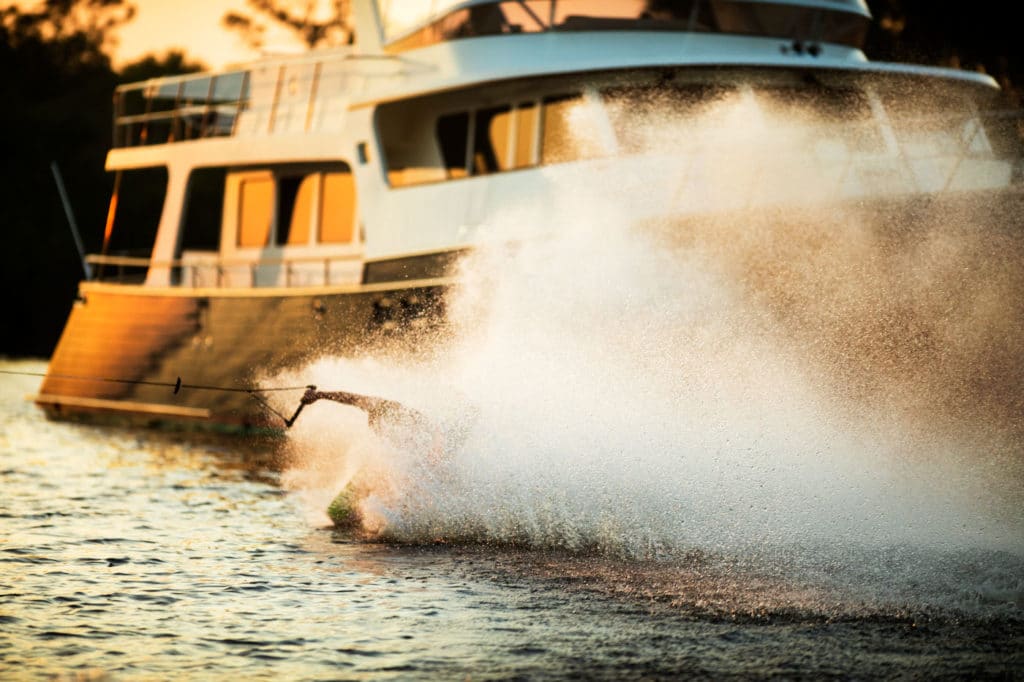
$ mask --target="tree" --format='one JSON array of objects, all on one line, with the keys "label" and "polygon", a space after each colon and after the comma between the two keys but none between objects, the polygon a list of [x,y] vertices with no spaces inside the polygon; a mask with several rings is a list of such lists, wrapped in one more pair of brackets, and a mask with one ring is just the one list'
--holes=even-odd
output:
[{"label": "tree", "polygon": [[319,3],[315,0],[306,0],[304,6],[294,6],[304,0],[246,0],[256,15],[248,15],[236,12],[228,12],[222,19],[222,25],[239,32],[250,47],[258,48],[264,45],[268,23],[282,27],[293,33],[309,48],[350,44],[353,39],[353,32],[348,18],[349,0],[327,0],[327,10],[317,11]]},{"label": "tree", "polygon": [[987,3],[975,13],[966,13],[961,3],[943,3],[932,0],[868,0],[874,19],[866,47],[869,56],[878,59],[936,64],[983,71],[993,76],[1014,98],[1024,84],[1024,62],[1019,46],[1019,22],[1016,18],[1017,3]]},{"label": "tree", "polygon": [[161,55],[149,54],[142,57],[134,62],[124,65],[118,73],[118,80],[122,83],[140,82],[152,78],[169,75],[193,73],[207,70],[208,66],[198,61],[193,61],[181,50],[172,49]]},{"label": "tree", "polygon": [[[56,161],[62,171],[73,204],[83,225],[101,220],[110,188],[102,172],[105,148],[110,140],[111,92],[117,83],[104,47],[116,27],[131,17],[133,8],[119,0],[48,0],[38,9],[26,12],[10,6],[0,12],[0,95],[5,103],[0,109],[0,129],[5,131],[4,153],[0,155],[0,174],[3,178],[0,217],[7,241],[0,257],[4,291],[17,292],[7,312],[9,322],[0,327],[0,352],[39,355],[50,352],[73,297],[82,271],[50,171],[50,162]],[[99,235],[85,233],[87,249],[95,244]]]},{"label": "tree", "polygon": [[[53,351],[83,272],[49,166],[57,161],[88,252],[98,252],[113,181],[104,171],[105,156],[111,142],[112,94],[119,80],[106,51],[114,43],[117,28],[132,17],[134,8],[122,0],[47,0],[38,9],[26,10],[11,7],[0,10],[0,85],[0,130],[4,131],[0,164],[0,225],[6,242],[0,252],[0,287],[9,294],[4,324],[0,325],[0,354],[45,356]],[[173,53],[161,59],[150,57],[124,69],[132,78],[193,67],[182,55]]]},{"label": "tree", "polygon": [[135,6],[123,0],[44,0],[36,10],[20,10],[13,6],[0,10],[5,39],[22,41],[35,39],[52,42],[72,39],[87,47],[79,56],[101,56],[105,43],[114,40],[113,30],[131,19],[135,13]]}]

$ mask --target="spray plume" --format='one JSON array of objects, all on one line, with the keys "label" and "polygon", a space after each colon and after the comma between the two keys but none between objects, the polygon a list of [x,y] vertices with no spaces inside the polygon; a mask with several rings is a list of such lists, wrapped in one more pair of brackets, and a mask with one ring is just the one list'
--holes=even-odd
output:
[{"label": "spray plume", "polygon": [[[461,263],[460,285],[448,302],[448,323],[427,353],[350,358],[323,357],[289,378],[397,399],[432,418],[438,432],[372,432],[359,412],[325,404],[312,407],[291,435],[292,467],[285,479],[320,520],[331,498],[348,485],[358,492],[363,534],[401,542],[484,542],[645,558],[692,556],[760,556],[776,550],[836,558],[859,548],[1024,553],[1024,237],[1003,203],[950,195],[935,203],[905,198],[870,205],[830,202],[837,176],[818,172],[792,150],[810,148],[822,121],[761,107],[755,117],[748,97],[718,99],[685,119],[686,140],[701,139],[716,152],[700,158],[698,200],[733,208],[684,219],[636,216],[646,188],[665,182],[663,164],[650,176],[574,182],[565,171],[549,174],[565,199],[551,219],[558,228],[515,249],[482,248]],[[635,145],[673,154],[681,123],[676,114],[648,105]],[[523,233],[523,217],[510,210],[487,226],[493,244]],[[1024,582],[1017,559],[1000,588],[1020,601]],[[679,177],[692,177],[693,157],[679,154]],[[777,199],[750,210],[750,194]]]}]

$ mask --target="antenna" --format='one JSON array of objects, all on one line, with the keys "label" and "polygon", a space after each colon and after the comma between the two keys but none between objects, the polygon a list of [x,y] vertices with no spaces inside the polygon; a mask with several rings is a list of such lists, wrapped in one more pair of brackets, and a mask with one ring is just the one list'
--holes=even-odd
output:
[{"label": "antenna", "polygon": [[77,248],[86,280],[91,280],[91,269],[87,261],[84,247],[63,181],[56,161],[52,161],[50,167],[57,186],[69,226]]}]

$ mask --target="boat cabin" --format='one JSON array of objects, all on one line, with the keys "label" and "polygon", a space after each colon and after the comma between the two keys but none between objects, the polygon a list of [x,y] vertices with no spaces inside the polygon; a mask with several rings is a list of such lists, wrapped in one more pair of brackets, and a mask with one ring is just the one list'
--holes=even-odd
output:
[{"label": "boat cabin", "polygon": [[[860,49],[871,16],[861,0],[365,0],[354,3],[355,44],[302,56],[274,57],[221,73],[161,78],[117,89],[113,145],[106,165],[117,177],[102,255],[91,257],[102,278],[155,287],[235,288],[356,287],[383,281],[427,279],[441,273],[411,265],[422,254],[453,253],[503,234],[494,224],[514,220],[519,240],[553,229],[553,208],[563,206],[573,186],[617,186],[637,220],[805,201],[840,201],[1006,187],[1020,172],[1006,154],[1014,134],[984,111],[983,102],[997,91],[985,75],[869,62]],[[766,181],[763,164],[790,154],[821,191],[808,193],[798,174],[781,184]],[[126,232],[141,253],[115,253]],[[726,173],[723,158],[750,157]]]}]

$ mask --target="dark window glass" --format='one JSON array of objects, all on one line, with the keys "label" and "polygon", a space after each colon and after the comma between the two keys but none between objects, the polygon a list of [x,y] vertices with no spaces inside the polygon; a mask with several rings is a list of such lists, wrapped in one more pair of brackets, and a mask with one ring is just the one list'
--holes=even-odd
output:
[{"label": "dark window glass", "polygon": [[109,254],[140,256],[149,256],[153,247],[165,200],[168,178],[167,170],[163,167],[121,171],[121,175],[108,250]]},{"label": "dark window glass", "polygon": [[448,178],[452,179],[465,177],[467,173],[467,147],[469,127],[469,114],[465,112],[443,115],[437,121],[437,137]]},{"label": "dark window glass", "polygon": [[320,175],[313,174],[279,177],[278,182],[277,244],[282,245],[305,245],[309,243],[310,225],[313,214],[313,203],[316,197],[317,185]]},{"label": "dark window glass", "polygon": [[220,242],[226,173],[224,168],[195,169],[190,175],[187,189],[181,248],[185,250],[217,250]]}]

